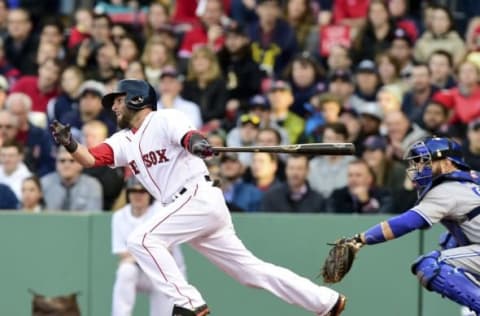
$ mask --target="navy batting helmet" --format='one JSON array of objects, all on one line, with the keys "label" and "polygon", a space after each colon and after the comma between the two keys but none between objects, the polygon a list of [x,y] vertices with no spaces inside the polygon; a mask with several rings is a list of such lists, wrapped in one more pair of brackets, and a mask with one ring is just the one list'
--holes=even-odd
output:
[{"label": "navy batting helmet", "polygon": [[438,160],[447,159],[453,162],[458,169],[465,170],[471,170],[470,166],[464,161],[460,145],[451,139],[443,137],[428,137],[412,144],[406,153],[405,158],[409,163],[408,173],[410,178],[421,188],[427,186],[432,180],[433,175],[431,163]]},{"label": "navy batting helmet", "polygon": [[133,110],[139,110],[148,107],[153,108],[151,109],[156,110],[157,102],[157,95],[153,87],[147,82],[143,80],[125,79],[118,82],[117,87],[117,91],[107,94],[102,98],[102,105],[107,108],[111,108],[116,97],[124,95],[126,97],[125,102],[127,107]]}]

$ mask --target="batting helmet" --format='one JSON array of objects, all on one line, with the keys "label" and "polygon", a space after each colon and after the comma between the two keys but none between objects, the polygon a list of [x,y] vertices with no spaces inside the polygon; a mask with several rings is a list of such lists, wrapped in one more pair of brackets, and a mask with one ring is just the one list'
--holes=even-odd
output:
[{"label": "batting helmet", "polygon": [[153,87],[147,82],[143,80],[125,79],[118,82],[116,91],[105,95],[102,99],[102,105],[107,108],[111,108],[116,97],[125,95],[125,100],[126,106],[130,109],[135,110],[139,110],[148,107],[153,108],[151,109],[156,110],[157,104],[157,95]]},{"label": "batting helmet", "polygon": [[416,142],[410,146],[405,155],[405,160],[409,162],[409,167],[407,171],[411,180],[415,182],[420,189],[430,184],[433,176],[432,167],[432,162],[438,160],[447,159],[453,162],[458,169],[465,170],[471,170],[470,166],[464,161],[460,145],[451,139],[443,137],[429,137]]}]

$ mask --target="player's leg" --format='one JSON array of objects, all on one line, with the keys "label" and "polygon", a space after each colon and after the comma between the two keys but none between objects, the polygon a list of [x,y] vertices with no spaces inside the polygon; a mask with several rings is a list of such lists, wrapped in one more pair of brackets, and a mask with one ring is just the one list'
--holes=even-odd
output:
[{"label": "player's leg", "polygon": [[132,262],[124,262],[119,265],[116,272],[116,277],[113,289],[112,304],[112,316],[131,316],[135,304],[137,287],[139,279],[139,276],[141,272],[138,266]]},{"label": "player's leg", "polygon": [[434,251],[418,258],[412,267],[412,272],[416,274],[423,286],[429,290],[434,291],[460,304],[468,307],[477,313],[480,312],[480,284],[477,278],[480,272],[480,266],[478,261],[480,258],[480,248],[477,244],[470,246],[449,249],[442,252]]},{"label": "player's leg", "polygon": [[139,290],[147,294],[149,297],[150,316],[171,316],[173,308],[173,301],[155,287],[153,283],[147,275],[142,271],[140,275],[139,284]]},{"label": "player's leg", "polygon": [[173,300],[175,305],[186,309],[193,310],[206,304],[198,290],[187,282],[175,259],[169,251],[174,245],[183,243],[215,230],[224,224],[218,212],[213,211],[208,202],[211,186],[206,184],[199,184],[191,188],[173,203],[164,208],[158,210],[157,214],[139,227],[130,235],[128,242],[128,248],[142,268],[160,290]]},{"label": "player's leg", "polygon": [[[191,242],[191,245],[224,271],[242,284],[251,287],[265,289],[288,303],[297,305],[318,315],[330,315],[328,314],[339,300],[340,297],[338,293],[326,287],[318,286],[309,280],[296,274],[289,270],[263,261],[254,256],[244,245],[236,235],[232,225],[230,225],[216,232],[208,237],[197,240]],[[341,310],[336,313],[332,313],[331,315],[339,315]],[[344,301],[341,301],[341,308],[343,310]]]}]

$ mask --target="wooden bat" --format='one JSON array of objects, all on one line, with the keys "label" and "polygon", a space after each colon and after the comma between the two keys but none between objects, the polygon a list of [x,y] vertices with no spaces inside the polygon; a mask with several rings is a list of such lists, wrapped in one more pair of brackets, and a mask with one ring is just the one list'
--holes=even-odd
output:
[{"label": "wooden bat", "polygon": [[355,152],[355,146],[351,143],[309,143],[305,144],[294,144],[290,145],[268,146],[253,146],[231,147],[213,147],[212,149],[215,153],[228,152],[256,152],[279,153],[299,154],[322,155],[353,155]]}]

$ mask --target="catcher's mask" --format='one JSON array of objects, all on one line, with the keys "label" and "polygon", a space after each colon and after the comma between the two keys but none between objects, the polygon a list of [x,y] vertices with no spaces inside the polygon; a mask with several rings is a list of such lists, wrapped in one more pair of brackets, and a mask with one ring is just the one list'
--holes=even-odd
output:
[{"label": "catcher's mask", "polygon": [[428,137],[416,142],[410,146],[405,155],[405,159],[408,163],[407,173],[409,177],[415,184],[419,192],[423,191],[423,189],[431,183],[433,177],[432,162],[444,159],[452,161],[457,168],[463,170],[470,170],[469,165],[464,162],[461,151],[461,146],[454,141],[444,137]]},{"label": "catcher's mask", "polygon": [[153,87],[147,82],[143,80],[125,79],[118,82],[116,91],[105,95],[102,99],[102,105],[110,110],[116,97],[125,95],[125,101],[126,105],[129,109],[136,110],[140,110],[144,108],[149,107],[156,111],[157,105],[157,95]]}]

